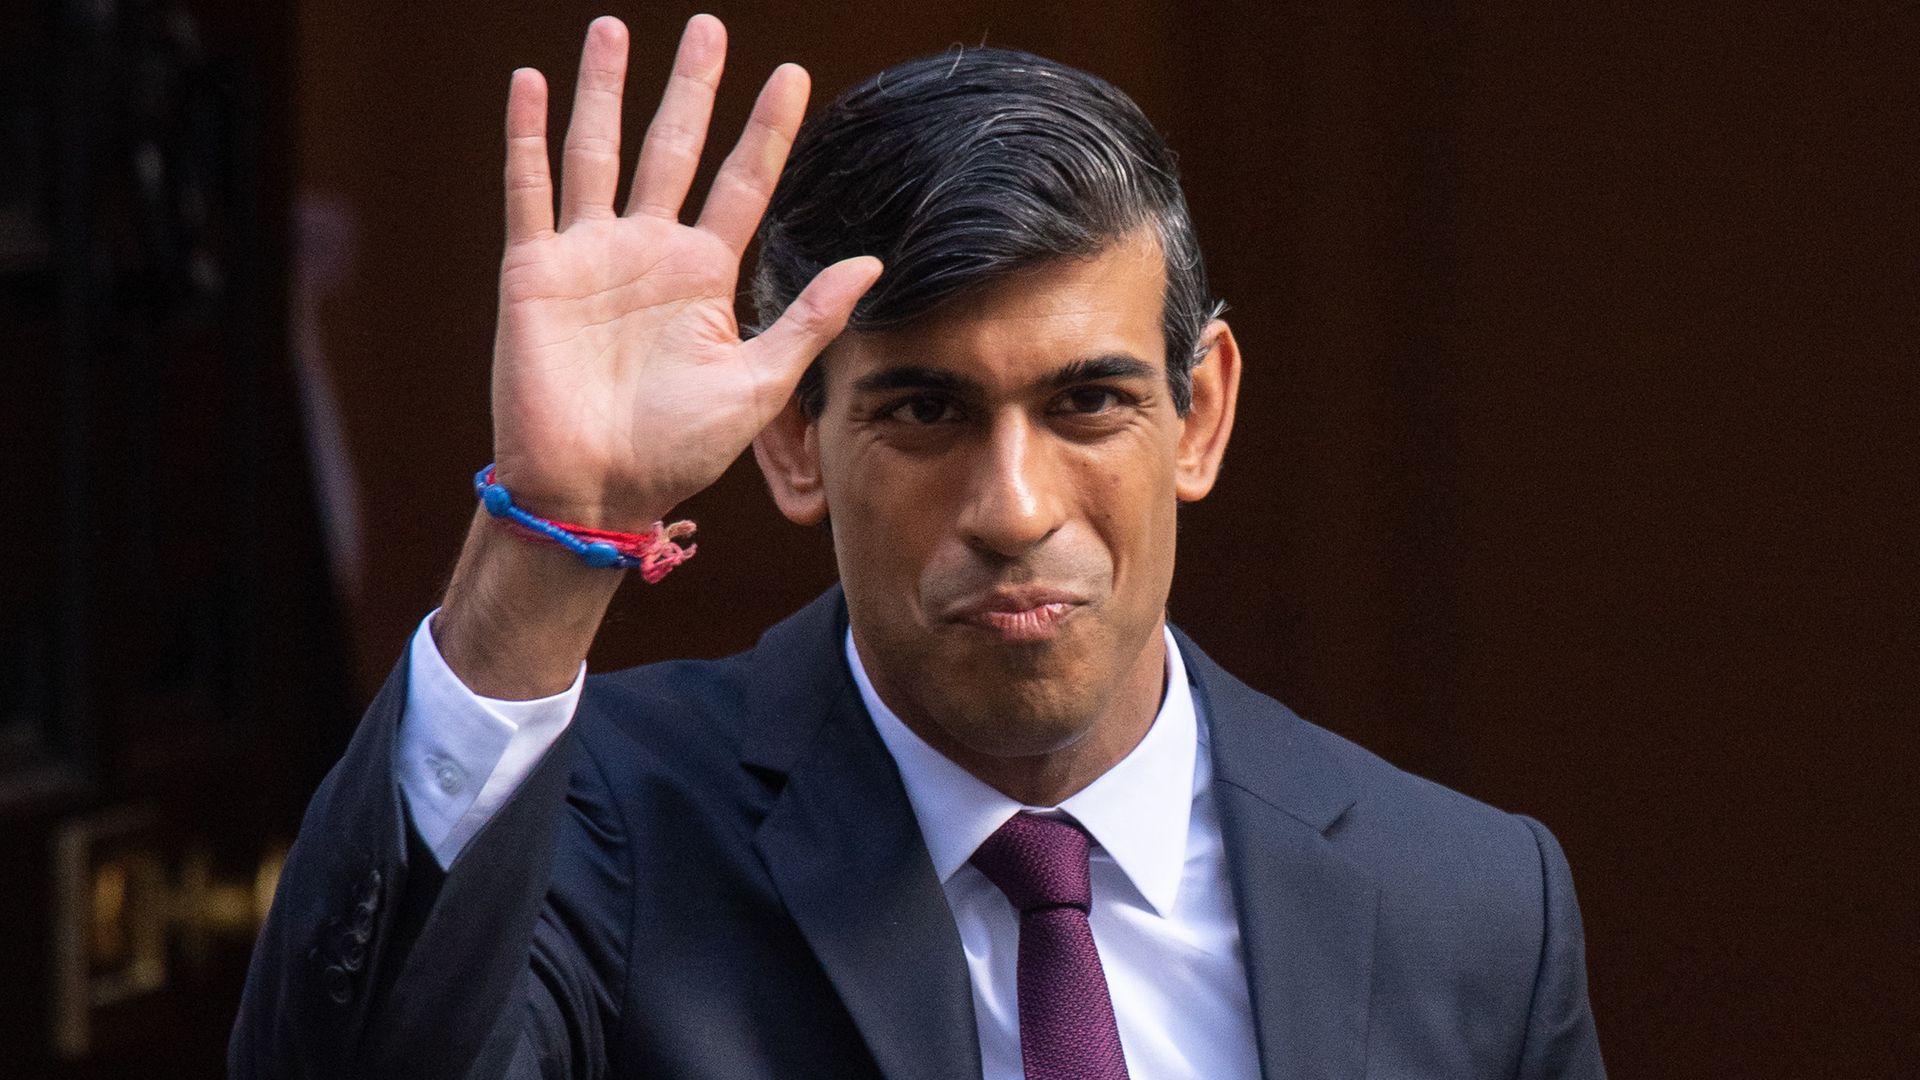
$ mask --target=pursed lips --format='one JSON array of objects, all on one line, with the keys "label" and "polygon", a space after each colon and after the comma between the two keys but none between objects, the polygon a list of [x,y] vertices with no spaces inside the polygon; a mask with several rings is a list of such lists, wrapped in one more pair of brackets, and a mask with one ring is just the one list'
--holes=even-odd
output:
[{"label": "pursed lips", "polygon": [[1062,590],[1043,588],[1023,588],[1015,590],[997,590],[950,608],[950,619],[991,633],[1007,642],[1038,642],[1050,639],[1085,601],[1082,597]]}]

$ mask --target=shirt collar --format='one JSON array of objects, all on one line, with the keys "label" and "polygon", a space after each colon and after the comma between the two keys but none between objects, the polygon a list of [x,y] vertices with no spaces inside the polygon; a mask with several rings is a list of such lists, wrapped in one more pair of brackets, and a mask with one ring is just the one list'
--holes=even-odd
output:
[{"label": "shirt collar", "polygon": [[1020,810],[1065,812],[1079,822],[1115,862],[1157,915],[1170,915],[1182,880],[1191,806],[1196,793],[1197,716],[1183,660],[1171,633],[1163,627],[1167,665],[1166,688],[1160,710],[1148,732],[1127,757],[1057,807],[1026,807],[974,777],[921,739],[878,697],[862,665],[849,630],[844,641],[845,655],[865,706],[897,766],[939,878],[945,884],[998,827]]}]

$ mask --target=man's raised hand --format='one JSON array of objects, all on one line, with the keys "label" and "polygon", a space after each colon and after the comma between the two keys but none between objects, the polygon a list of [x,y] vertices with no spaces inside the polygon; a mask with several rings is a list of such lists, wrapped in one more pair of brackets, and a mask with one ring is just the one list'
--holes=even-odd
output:
[{"label": "man's raised hand", "polygon": [[725,29],[717,19],[703,14],[688,21],[670,79],[644,141],[624,211],[616,214],[621,106],[628,51],[627,28],[609,16],[589,26],[563,155],[557,223],[548,163],[546,82],[534,69],[514,72],[507,110],[506,231],[493,376],[495,447],[499,481],[536,514],[607,528],[638,531],[714,481],[785,403],[809,361],[842,330],[855,304],[881,271],[875,258],[849,259],[821,271],[776,323],[751,341],[741,342],[733,308],[742,254],[759,224],[805,110],[810,80],[798,65],[782,65],[768,77],[740,139],[719,169],[695,225],[683,225],[679,217],[699,162],[725,57]]}]

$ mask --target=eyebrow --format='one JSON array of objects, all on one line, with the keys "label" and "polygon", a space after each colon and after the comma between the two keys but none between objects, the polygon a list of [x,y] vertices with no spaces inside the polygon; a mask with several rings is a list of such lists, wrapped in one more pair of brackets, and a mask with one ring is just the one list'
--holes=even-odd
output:
[{"label": "eyebrow", "polygon": [[1152,365],[1129,354],[1115,353],[1075,360],[1062,367],[1045,380],[1048,385],[1058,388],[1080,383],[1101,381],[1109,379],[1148,378],[1158,373]]},{"label": "eyebrow", "polygon": [[[855,393],[866,394],[908,389],[933,389],[959,393],[980,394],[984,389],[978,381],[944,368],[920,365],[896,365],[856,378],[852,388]],[[1129,354],[1113,353],[1073,360],[1038,380],[1036,385],[1047,388],[1061,388],[1072,385],[1103,380],[1152,377],[1157,371],[1152,365]]]},{"label": "eyebrow", "polygon": [[855,393],[874,393],[905,389],[939,389],[953,391],[978,390],[978,383],[941,368],[915,365],[899,365],[885,368],[856,379],[852,387]]}]

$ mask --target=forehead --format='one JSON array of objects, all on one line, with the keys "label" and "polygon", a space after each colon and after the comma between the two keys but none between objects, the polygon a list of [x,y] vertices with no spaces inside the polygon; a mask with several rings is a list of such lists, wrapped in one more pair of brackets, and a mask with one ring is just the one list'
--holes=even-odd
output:
[{"label": "forehead", "polygon": [[1162,318],[1166,277],[1160,247],[1149,231],[1113,244],[1095,256],[1051,261],[1011,274],[957,297],[909,325],[885,331],[845,333],[827,353],[825,368],[830,400],[864,375],[895,364],[944,369],[991,387],[1011,387],[1084,357],[1127,354],[1164,370]]}]

